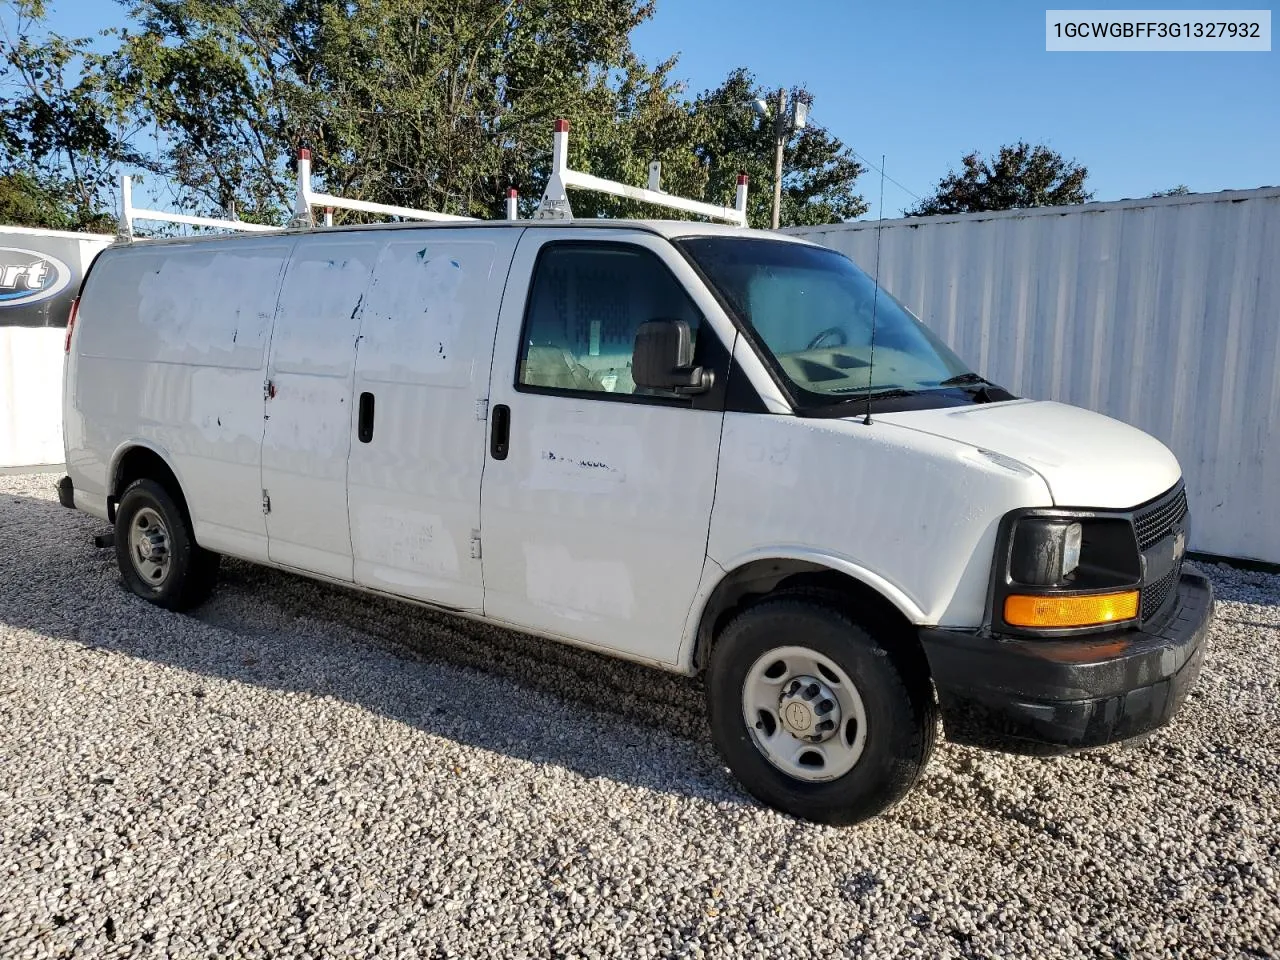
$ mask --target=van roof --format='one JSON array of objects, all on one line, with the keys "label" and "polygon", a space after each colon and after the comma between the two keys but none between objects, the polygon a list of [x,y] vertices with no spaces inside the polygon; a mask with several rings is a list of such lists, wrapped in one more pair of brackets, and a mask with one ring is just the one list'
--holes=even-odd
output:
[{"label": "van roof", "polygon": [[174,237],[138,238],[133,242],[152,246],[172,243],[215,242],[286,235],[394,230],[523,229],[532,227],[553,229],[584,228],[645,232],[671,239],[694,236],[750,237],[756,239],[769,239],[814,246],[813,241],[779,232],[740,227],[735,225],[675,220],[594,219],[555,220],[550,219],[451,221],[417,221],[294,228],[283,227],[276,231],[247,234],[206,234]]}]

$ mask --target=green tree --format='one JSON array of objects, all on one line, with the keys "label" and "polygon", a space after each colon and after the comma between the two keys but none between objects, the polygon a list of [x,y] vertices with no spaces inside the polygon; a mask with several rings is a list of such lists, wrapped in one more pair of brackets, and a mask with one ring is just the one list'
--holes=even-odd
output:
[{"label": "green tree", "polygon": [[961,172],[951,171],[940,181],[935,193],[907,213],[909,217],[1085,203],[1093,197],[1085,188],[1087,169],[1043,145],[1033,145],[1020,141],[1015,144],[1002,146],[994,157],[987,159],[975,151],[963,157]]},{"label": "green tree", "polygon": [[1191,191],[1188,186],[1180,184],[1171,188],[1154,192],[1148,195],[1149,198],[1154,198],[1189,195]]},{"label": "green tree", "polygon": [[191,204],[225,208],[235,201],[245,218],[280,219],[291,205],[291,163],[299,146],[311,147],[316,177],[326,190],[353,198],[481,216],[500,214],[505,187],[513,184],[527,199],[539,195],[549,164],[551,124],[560,115],[575,123],[575,151],[594,167],[633,148],[661,145],[640,128],[669,111],[665,69],[649,70],[630,52],[629,31],[652,13],[652,0],[478,0],[465,4],[440,0],[140,0],[132,8],[138,29],[125,35],[115,65],[119,89],[129,91],[138,113],[153,116],[166,137],[166,159]]},{"label": "green tree", "polygon": [[100,232],[112,232],[116,225],[116,216],[106,211],[87,209],[81,204],[78,190],[70,182],[60,178],[39,178],[31,173],[19,170],[0,173],[0,223],[57,230]]},{"label": "green tree", "polygon": [[[549,173],[552,122],[562,117],[571,121],[570,160],[573,168],[633,184],[644,184],[650,160],[662,161],[664,190],[731,206],[740,170],[752,175],[751,222],[762,226],[768,219],[774,145],[769,124],[758,124],[749,104],[761,92],[747,70],[734,71],[720,87],[689,100],[673,77],[676,59],[649,66],[631,50],[630,32],[652,14],[653,0],[221,0],[128,0],[129,26],[109,32],[105,51],[51,34],[34,41],[44,0],[6,0],[25,23],[5,49],[7,69],[20,82],[22,96],[0,107],[6,162],[0,174],[22,174],[10,183],[9,195],[25,215],[84,223],[101,211],[119,167],[161,172],[177,189],[172,201],[184,209],[274,224],[287,221],[293,206],[297,150],[310,147],[317,189],[351,198],[484,217],[500,216],[507,187],[519,189],[525,216],[535,209]],[[860,215],[866,206],[852,187],[862,168],[847,148],[819,126],[810,125],[787,142],[782,220],[788,224],[828,222]],[[618,198],[574,191],[574,213],[581,217],[674,214]]]},{"label": "green tree", "polygon": [[[694,150],[706,169],[708,199],[732,205],[738,172],[748,173],[751,186],[748,199],[749,222],[754,227],[770,226],[775,149],[772,120],[759,120],[751,105],[757,99],[771,96],[746,68],[737,68],[718,87],[697,97],[691,108],[695,121]],[[856,180],[865,170],[848,147],[822,127],[810,121],[802,130],[792,132],[784,148],[784,172],[780,216],[781,226],[822,224],[857,218],[869,209],[862,196],[856,192]],[[799,90],[791,90],[788,102],[794,102]]]},{"label": "green tree", "polygon": [[9,223],[58,229],[111,230],[115,223],[112,213],[114,167],[123,162],[142,170],[155,166],[129,145],[137,127],[131,128],[103,71],[104,56],[92,50],[89,38],[70,39],[43,31],[42,22],[46,12],[43,0],[11,0],[0,7],[0,88],[5,92],[0,104],[0,215]]},{"label": "green tree", "polygon": [[[630,31],[652,14],[653,0],[485,0],[239,0],[137,0],[132,10],[137,29],[126,34],[115,62],[117,87],[164,131],[169,168],[189,205],[223,210],[234,202],[244,218],[278,223],[292,206],[292,159],[300,145],[312,148],[314,173],[325,190],[353,198],[483,217],[500,215],[507,186],[518,188],[526,216],[539,201],[549,170],[551,121],[562,117],[571,121],[570,162],[575,169],[630,183],[645,183],[649,161],[662,161],[664,190],[731,206],[739,170],[752,175],[751,223],[767,225],[773,151],[771,132],[757,123],[748,105],[760,92],[746,70],[735,71],[720,87],[686,103],[672,77],[674,57],[650,68],[630,49]],[[813,124],[787,143],[783,223],[820,223],[857,216],[867,208],[852,186],[862,168],[840,141]],[[673,215],[620,198],[577,192],[570,199],[576,216]]]}]

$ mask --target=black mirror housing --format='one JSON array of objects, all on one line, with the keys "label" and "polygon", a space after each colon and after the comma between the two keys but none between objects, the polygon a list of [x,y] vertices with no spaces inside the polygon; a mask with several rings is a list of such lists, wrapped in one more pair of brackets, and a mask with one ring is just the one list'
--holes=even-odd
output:
[{"label": "black mirror housing", "polygon": [[678,319],[654,319],[641,324],[637,331],[634,345],[632,365],[632,379],[638,387],[651,389],[668,390],[684,394],[701,393],[712,387],[713,373],[693,365],[694,349],[692,334],[687,321]]}]

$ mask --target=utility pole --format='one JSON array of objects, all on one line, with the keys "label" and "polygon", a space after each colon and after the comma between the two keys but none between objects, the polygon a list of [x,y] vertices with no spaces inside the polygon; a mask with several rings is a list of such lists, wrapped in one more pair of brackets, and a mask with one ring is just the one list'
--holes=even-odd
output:
[{"label": "utility pole", "polygon": [[777,93],[777,98],[774,113],[775,156],[773,195],[771,222],[772,229],[778,229],[780,218],[781,184],[783,171],[784,146],[791,130],[786,111],[786,88],[780,88]]}]

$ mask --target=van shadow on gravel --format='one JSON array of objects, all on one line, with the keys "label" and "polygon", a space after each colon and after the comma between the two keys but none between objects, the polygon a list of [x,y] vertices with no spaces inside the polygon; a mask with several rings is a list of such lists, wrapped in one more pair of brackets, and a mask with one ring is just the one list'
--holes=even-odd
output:
[{"label": "van shadow on gravel", "polygon": [[0,510],[0,623],[92,648],[143,659],[214,678],[291,692],[338,698],[424,732],[531,762],[555,764],[587,777],[600,777],[713,802],[751,803],[728,773],[710,741],[701,682],[573,647],[224,557],[218,588],[209,602],[188,616],[161,610],[130,594],[120,584],[113,550],[93,547],[92,537],[109,529],[105,522],[40,498],[3,493]]}]

